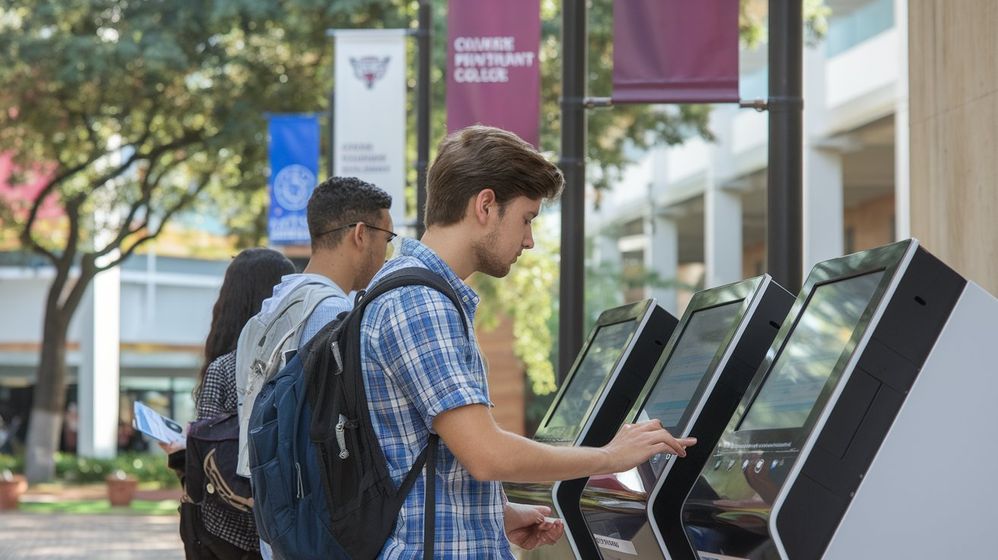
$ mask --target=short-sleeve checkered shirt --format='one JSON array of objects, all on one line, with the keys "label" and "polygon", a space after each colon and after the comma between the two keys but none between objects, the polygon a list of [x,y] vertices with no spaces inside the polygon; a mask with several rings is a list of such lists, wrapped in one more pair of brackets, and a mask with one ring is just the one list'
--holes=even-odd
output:
[{"label": "short-sleeve checkered shirt", "polygon": [[[404,239],[399,256],[381,269],[374,281],[393,271],[413,265],[426,268],[446,279],[462,301],[471,332],[465,333],[459,312],[445,295],[424,286],[405,287],[386,293],[368,305],[361,325],[362,366],[374,428],[385,454],[391,475],[398,486],[425,445],[436,414],[470,404],[491,406],[484,363],[472,327],[479,298],[433,251],[414,239]],[[434,556],[441,558],[513,558],[503,524],[503,499],[499,482],[477,482],[441,441],[436,464],[436,518]],[[396,529],[383,548],[380,559],[420,559],[422,554],[425,492],[425,477],[418,477],[400,513]]]}]

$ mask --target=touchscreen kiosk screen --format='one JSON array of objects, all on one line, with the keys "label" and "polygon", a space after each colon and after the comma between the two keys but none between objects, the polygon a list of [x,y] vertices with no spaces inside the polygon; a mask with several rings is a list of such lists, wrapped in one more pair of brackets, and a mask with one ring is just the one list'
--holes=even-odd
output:
[{"label": "touchscreen kiosk screen", "polygon": [[740,309],[742,299],[693,313],[675,346],[644,405],[645,418],[658,418],[664,427],[674,432],[688,405],[725,337],[730,331]]},{"label": "touchscreen kiosk screen", "polygon": [[546,426],[548,432],[564,440],[574,440],[582,429],[585,415],[610,375],[616,363],[627,345],[637,326],[635,320],[604,326],[598,328],[576,371],[569,379],[569,383]]},{"label": "touchscreen kiosk screen", "polygon": [[870,303],[884,273],[880,271],[820,285],[813,291],[811,297],[759,393],[747,412],[739,429],[744,430],[798,428],[804,425],[824,386],[848,344],[864,312]]}]

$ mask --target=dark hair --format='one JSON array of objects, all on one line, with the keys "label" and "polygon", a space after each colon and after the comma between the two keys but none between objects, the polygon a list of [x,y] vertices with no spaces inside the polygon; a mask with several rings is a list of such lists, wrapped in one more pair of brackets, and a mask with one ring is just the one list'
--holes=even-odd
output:
[{"label": "dark hair", "polygon": [[274,286],[280,282],[282,276],[296,272],[293,263],[280,252],[265,248],[252,248],[241,251],[227,267],[218,297],[213,308],[211,326],[204,346],[204,361],[193,392],[195,403],[199,399],[201,388],[208,365],[217,358],[235,350],[240,333],[247,321],[260,311],[262,302],[272,295]]},{"label": "dark hair", "polygon": [[317,185],[309,200],[307,208],[307,221],[313,250],[320,248],[334,248],[345,235],[345,230],[328,233],[329,231],[352,223],[377,220],[380,209],[391,209],[392,197],[379,187],[354,177],[332,177]]},{"label": "dark hair", "polygon": [[519,196],[525,196],[532,200],[557,198],[564,184],[564,178],[558,167],[549,161],[532,146],[511,132],[491,127],[475,125],[454,132],[441,141],[436,158],[428,173],[425,219],[426,226],[437,225],[444,226],[458,223],[463,219],[468,201],[484,189],[491,188],[495,193],[498,204],[502,205]]}]

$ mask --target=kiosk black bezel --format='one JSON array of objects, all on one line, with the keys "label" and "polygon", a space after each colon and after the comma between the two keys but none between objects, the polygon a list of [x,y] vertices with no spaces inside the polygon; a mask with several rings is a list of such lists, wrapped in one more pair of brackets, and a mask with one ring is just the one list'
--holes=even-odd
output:
[{"label": "kiosk black bezel", "polygon": [[[737,446],[761,443],[786,445],[781,451],[798,451],[810,434],[834,390],[859,342],[863,338],[878,307],[888,289],[909,246],[909,242],[900,242],[865,252],[853,254],[820,263],[813,268],[801,292],[792,309],[789,316],[793,318],[782,326],[771,351],[759,369],[766,374],[756,376],[726,429],[721,441]],[[832,369],[804,424],[799,427],[770,429],[741,430],[741,424],[771,373],[818,287],[828,284],[876,273],[883,274],[838,360]]]},{"label": "kiosk black bezel", "polygon": [[[766,357],[711,454],[716,457],[759,453],[785,455],[789,460],[785,469],[780,461],[782,474],[772,481],[779,485],[756,505],[750,507],[755,517],[761,515],[772,523],[771,515],[784,484],[782,477],[798,468],[802,451],[814,434],[815,426],[825,412],[860,344],[880,322],[874,320],[885,303],[885,297],[899,277],[899,272],[914,241],[908,240],[820,263],[813,268],[789,315],[793,319],[784,324]],[[803,425],[795,428],[759,429],[739,429],[748,412],[761,392],[788,343],[816,289],[822,285],[876,273],[882,274],[848,341],[826,380]],[[700,471],[699,481],[687,495],[681,516],[684,531],[689,537],[691,525],[705,529],[713,525],[707,519],[718,519],[722,516],[736,516],[741,508],[730,508],[719,504],[736,498],[729,494],[717,494],[715,487],[706,481],[713,478],[710,463]],[[745,535],[754,534],[759,528],[741,528]],[[734,470],[730,476],[742,476],[742,470]]]},{"label": "kiosk black bezel", "polygon": [[[622,358],[626,356],[628,347],[634,344],[636,339],[634,335],[638,330],[641,321],[649,312],[654,305],[654,300],[645,300],[606,310],[599,317],[593,326],[583,346],[564,381],[562,382],[556,395],[540,423],[534,435],[534,440],[550,442],[573,442],[583,430],[599,403],[601,398],[595,398],[583,415],[582,420],[583,424],[577,429],[571,440],[548,434],[550,421],[554,418],[557,409],[576,376],[582,362],[588,354],[590,348],[601,328],[629,321],[635,321],[635,328],[614,364],[614,370],[618,369]],[[608,374],[595,394],[601,395],[614,376]]]},{"label": "kiosk black bezel", "polygon": [[[665,367],[675,351],[693,317],[697,313],[721,306],[741,302],[741,307],[734,316],[732,324],[737,325],[743,320],[751,303],[751,296],[756,292],[764,277],[760,276],[754,278],[698,292],[691,300],[681,320],[654,369],[654,373],[647,382],[627,415],[627,422],[633,423],[639,418],[660,379]],[[736,333],[732,329],[722,341],[717,352],[711,359],[694,393],[690,397],[689,402],[698,402],[702,397],[703,393],[712,376],[708,374],[714,371],[723,356],[722,350],[730,344]],[[688,407],[673,428],[686,427],[693,411]]]},{"label": "kiosk black bezel", "polygon": [[[703,366],[704,371],[675,426],[666,426],[677,435],[690,433],[693,426],[712,422],[703,417],[704,412],[720,405],[725,411],[724,417],[717,419],[711,433],[719,435],[783,321],[795,298],[769,277],[765,275],[698,292],[690,302],[675,332],[666,345],[641,393],[625,417],[625,421],[633,422],[645,417],[646,409],[661,387],[669,362],[673,360],[689,333],[694,320],[703,312],[729,305],[733,308],[717,347]],[[593,538],[592,515],[599,516],[602,509],[606,514],[631,512],[635,517],[646,517],[659,480],[653,461],[647,461],[636,468],[638,487],[614,479],[616,488],[600,484],[586,487],[587,500],[591,501],[585,518],[586,534]],[[620,533],[611,533],[612,537],[628,540],[634,537],[622,528]],[[667,456],[659,459],[662,469],[675,468]],[[730,399],[719,395],[715,398],[705,395],[708,390],[733,395]],[[707,447],[704,455],[711,450],[716,439],[710,436],[705,443]],[[701,469],[698,465],[690,474],[691,480]],[[682,496],[677,496],[676,511],[682,502]],[[697,456],[698,448],[692,448],[690,457]],[[719,368],[724,368],[724,378],[720,377]],[[655,523],[651,519],[645,518],[644,524]],[[631,530],[642,530],[640,525],[634,525]],[[692,459],[678,460],[677,465]],[[727,405],[717,404],[727,399]],[[620,520],[629,524],[637,521]]]}]

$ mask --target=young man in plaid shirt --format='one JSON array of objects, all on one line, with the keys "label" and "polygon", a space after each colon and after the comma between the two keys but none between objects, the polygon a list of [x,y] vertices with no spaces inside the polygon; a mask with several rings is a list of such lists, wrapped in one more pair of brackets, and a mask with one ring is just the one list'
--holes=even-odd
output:
[{"label": "young man in plaid shirt", "polygon": [[[565,184],[560,170],[513,133],[476,125],[452,134],[443,140],[427,179],[426,232],[420,241],[404,239],[400,257],[388,262],[373,281],[399,268],[419,266],[437,273],[451,285],[461,301],[470,327],[466,333],[458,310],[445,295],[427,287],[411,286],[391,291],[369,304],[361,325],[362,367],[373,424],[396,484],[400,483],[433,430],[441,439],[436,465],[435,557],[447,558],[511,558],[510,541],[527,548],[555,542],[563,533],[562,525],[546,519],[547,508],[509,504],[498,481],[555,481],[625,471],[662,452],[683,456],[695,439],[675,439],[656,420],[624,427],[610,444],[602,448],[572,448],[548,446],[503,430],[494,421],[483,359],[472,328],[479,297],[464,281],[475,272],[504,278],[523,250],[533,248],[532,221],[538,214],[543,200],[556,198]],[[421,476],[405,501],[394,532],[382,550],[381,559],[421,558],[423,546],[425,483]]]}]

